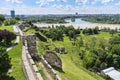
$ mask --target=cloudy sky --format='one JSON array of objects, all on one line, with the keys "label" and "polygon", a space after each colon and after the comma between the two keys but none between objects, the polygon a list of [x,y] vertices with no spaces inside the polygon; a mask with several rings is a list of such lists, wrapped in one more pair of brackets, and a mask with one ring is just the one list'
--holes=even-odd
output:
[{"label": "cloudy sky", "polygon": [[75,12],[78,12],[80,14],[120,14],[120,0],[0,0],[0,14],[10,14],[10,10],[14,9],[16,12],[16,14],[75,14]]}]

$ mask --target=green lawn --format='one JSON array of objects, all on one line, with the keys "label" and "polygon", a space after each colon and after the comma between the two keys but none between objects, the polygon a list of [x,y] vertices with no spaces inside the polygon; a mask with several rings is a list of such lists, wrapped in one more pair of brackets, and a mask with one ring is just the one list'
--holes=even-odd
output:
[{"label": "green lawn", "polygon": [[63,70],[63,73],[59,72],[58,73],[62,78],[64,80],[104,80],[104,79],[94,73],[87,70],[82,66],[82,61],[81,61],[78,53],[79,51],[80,50],[76,48],[78,47],[76,47],[71,44],[71,40],[70,42],[68,37],[66,37],[65,36],[64,41],[65,42],[59,41],[52,42],[58,47],[62,47],[63,45],[68,52],[67,54],[58,54],[61,59],[62,59],[62,63],[63,67],[62,66]]},{"label": "green lawn", "polygon": [[20,43],[13,48],[13,49],[8,52],[9,55],[11,59],[12,69],[12,71],[9,75],[14,77],[15,79],[16,80],[26,80],[23,72],[22,63],[21,57],[22,51],[22,44],[20,41]]},{"label": "green lawn", "polygon": [[[52,49],[53,51],[54,47],[53,44],[58,47],[65,47],[65,48],[68,53],[66,54],[58,54],[58,55],[61,59],[62,60],[62,64],[63,72],[61,72],[57,71],[57,72],[62,79],[63,80],[104,80],[103,78],[98,75],[97,74],[97,73],[92,72],[83,67],[82,63],[82,59],[81,61],[79,54],[79,50],[75,45],[74,47],[68,37],[65,36],[64,39],[64,41],[57,41],[51,42],[53,41],[49,40],[49,43],[41,42],[43,41],[38,41],[38,50],[41,56],[42,54],[43,56],[43,52],[47,49],[45,49],[45,45],[47,45],[51,51]],[[84,41],[87,41],[92,40],[93,36],[94,37],[99,41],[99,39],[103,39],[103,37],[106,41],[107,40],[113,36],[107,32],[101,32],[97,35],[81,35]],[[115,37],[118,34],[114,34]]]},{"label": "green lawn", "polygon": [[[79,53],[78,55],[79,49],[77,47],[73,46],[71,42],[68,37],[64,37],[64,41],[63,42],[61,41],[57,41],[53,42],[50,40],[49,39],[49,43],[47,43],[37,40],[38,51],[40,55],[43,55],[43,53],[45,50],[45,45],[48,45],[51,50],[55,49],[54,48],[52,44],[51,46],[51,42],[58,47],[65,47],[65,49],[69,52],[66,54],[58,54],[58,55],[61,59],[62,60],[62,64],[63,72],[61,72],[57,71],[57,72],[62,79],[63,80],[105,80],[96,74],[85,69],[82,65],[82,61],[80,60]],[[89,36],[87,37],[86,35],[86,38],[92,38]]]},{"label": "green lawn", "polygon": [[6,26],[2,25],[1,27],[0,25],[0,29],[3,30],[5,29],[9,31],[14,32],[13,28],[11,27],[13,26]]}]

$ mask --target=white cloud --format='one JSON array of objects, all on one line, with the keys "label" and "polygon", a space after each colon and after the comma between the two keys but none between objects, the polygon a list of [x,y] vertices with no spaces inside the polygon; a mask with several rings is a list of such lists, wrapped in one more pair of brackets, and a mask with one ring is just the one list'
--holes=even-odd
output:
[{"label": "white cloud", "polygon": [[97,2],[102,2],[100,3],[105,4],[113,1],[115,0],[75,0],[76,3],[81,4],[85,4],[89,3],[94,4]]},{"label": "white cloud", "polygon": [[101,0],[102,3],[108,3],[114,1],[112,0]]},{"label": "white cloud", "polygon": [[67,2],[67,0],[59,0],[57,1]]},{"label": "white cloud", "polygon": [[[80,7],[76,6],[76,7],[69,5],[64,6],[60,5],[57,6],[59,7],[55,8],[57,7],[54,7],[58,5],[54,5],[53,7],[48,7],[50,8],[46,7],[30,7],[23,5],[21,6],[20,4],[18,7],[17,5],[14,9],[17,15],[18,14],[75,14],[75,12],[78,12],[80,14],[104,14],[102,13],[106,14],[110,14],[108,13],[113,14],[120,13],[119,11],[120,9],[117,8],[113,6],[108,6],[98,7],[94,7],[84,6]],[[3,7],[5,8],[0,8],[0,13],[7,14],[5,13],[10,14],[10,10],[14,7]]]},{"label": "white cloud", "polygon": [[91,1],[93,5],[94,4],[97,2],[100,2],[104,4],[107,3],[114,1],[115,0],[93,0]]},{"label": "white cloud", "polygon": [[120,6],[120,2],[119,2],[114,5]]},{"label": "white cloud", "polygon": [[54,2],[56,0],[39,0],[35,2],[37,3],[35,4],[39,4],[40,6],[41,7],[47,5],[49,5],[50,2]]},{"label": "white cloud", "polygon": [[[10,14],[10,10],[14,8],[14,9],[16,12],[16,14],[75,14],[75,12],[78,12],[80,14],[116,14],[120,13],[120,8],[119,10],[118,6],[111,6],[113,5],[109,6],[105,5],[99,6],[88,6],[90,5],[79,6],[75,5],[77,6],[73,6],[69,4],[63,5],[64,4],[59,4],[59,5],[54,3],[54,5],[46,7],[35,7],[23,5],[14,6],[10,5],[0,6],[1,7],[0,9],[0,13],[7,14],[5,13]],[[55,1],[59,1],[57,0],[38,0],[40,1],[36,2],[42,6],[46,5],[50,5],[48,4]],[[102,4],[102,0],[90,0],[96,2],[101,2]],[[84,0],[82,4],[87,4],[86,0],[84,3]],[[76,2],[80,2],[83,0],[78,0],[78,1],[76,0]],[[104,3],[108,3],[110,1],[104,1]],[[120,2],[116,4],[117,5],[119,5],[120,3]],[[8,0],[6,1],[10,1],[12,0]]]},{"label": "white cloud", "polygon": [[19,4],[23,2],[20,0],[5,0],[5,1],[13,3],[18,3]]},{"label": "white cloud", "polygon": [[76,3],[81,4],[85,4],[89,1],[87,0],[75,0]]},{"label": "white cloud", "polygon": [[67,2],[67,0],[40,0],[36,1],[36,4],[38,4],[42,7],[43,6],[50,5],[48,4],[55,1],[62,2]]}]

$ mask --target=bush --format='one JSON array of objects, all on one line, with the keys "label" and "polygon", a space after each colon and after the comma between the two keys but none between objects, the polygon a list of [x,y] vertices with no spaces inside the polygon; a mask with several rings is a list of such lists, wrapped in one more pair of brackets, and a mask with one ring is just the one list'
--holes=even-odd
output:
[{"label": "bush", "polygon": [[13,33],[6,30],[0,30],[0,42],[4,42],[6,44],[4,45],[9,45],[13,39],[14,40],[16,37],[17,36]]}]

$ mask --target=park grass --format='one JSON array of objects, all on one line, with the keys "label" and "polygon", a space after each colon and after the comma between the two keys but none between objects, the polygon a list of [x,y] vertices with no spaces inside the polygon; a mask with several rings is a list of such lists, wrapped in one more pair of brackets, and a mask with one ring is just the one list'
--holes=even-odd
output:
[{"label": "park grass", "polygon": [[[62,79],[63,80],[104,80],[101,76],[97,75],[97,73],[92,72],[83,67],[82,60],[80,58],[79,53],[79,49],[75,46],[72,45],[72,42],[74,41],[70,41],[68,37],[64,36],[64,41],[53,41],[53,43],[50,39],[49,44],[50,45],[50,44],[54,44],[57,47],[65,47],[65,48],[68,53],[66,54],[56,54],[61,58],[62,62],[63,67],[62,65],[63,70],[64,71],[60,72],[56,70],[59,75]],[[99,34],[95,35],[81,35],[83,39],[83,40],[88,41],[92,39],[94,36],[98,41],[101,37],[103,40],[103,38],[107,40],[113,36],[107,32],[100,32]],[[39,54],[43,53],[42,54],[43,56],[45,49],[43,49],[43,47],[39,44],[43,43],[41,44],[44,45],[48,44],[48,43],[45,43],[41,41],[38,41],[39,45],[38,46],[38,51],[40,52]],[[54,45],[51,45],[52,47],[50,47],[50,48],[52,51],[54,47],[53,46]],[[118,35],[116,34],[112,35],[114,36]]]},{"label": "park grass", "polygon": [[[50,50],[53,50],[54,48],[53,44],[54,45],[57,47],[65,47],[65,48],[67,52],[67,54],[56,54],[61,58],[62,62],[63,67],[62,65],[63,70],[64,71],[60,72],[56,70],[59,75],[62,79],[63,80],[104,80],[103,78],[98,75],[97,74],[97,73],[92,72],[84,68],[82,64],[82,61],[79,56],[79,49],[75,46],[72,45],[72,42],[74,41],[70,41],[68,37],[64,36],[64,41],[53,41],[53,43],[50,39],[48,42],[50,43],[47,43],[37,40],[37,45],[39,54],[42,55],[43,55],[45,51],[44,47],[45,45],[49,45]],[[108,36],[104,38],[108,38],[111,36],[107,33],[101,33],[97,35],[87,36],[83,35],[83,37],[82,35],[83,39],[87,40],[90,39],[95,36],[99,38],[100,37],[102,36],[103,38],[104,36],[101,35],[105,34],[109,35]]]},{"label": "park grass", "polygon": [[23,28],[23,32],[26,34],[32,34],[36,33],[35,29],[27,27],[26,26],[24,30]]},{"label": "park grass", "polygon": [[19,44],[14,47],[12,48],[14,49],[12,49],[8,52],[9,56],[11,59],[12,68],[12,72],[8,74],[10,75],[8,76],[14,76],[12,77],[16,79],[14,80],[26,80],[26,79],[23,72],[22,63],[21,55],[22,53],[22,43],[20,42]]},{"label": "park grass", "polygon": [[96,74],[87,70],[83,67],[82,62],[80,59],[79,55],[78,51],[79,53],[79,49],[71,44],[71,42],[68,37],[64,37],[64,41],[62,42],[63,41],[58,41],[52,42],[58,47],[62,47],[64,46],[68,53],[66,54],[59,54],[57,55],[61,58],[63,67],[61,68],[63,68],[63,72],[62,73],[58,71],[57,71],[60,76],[61,78],[62,76],[62,80],[105,80]]},{"label": "park grass", "polygon": [[0,30],[7,30],[11,32],[14,32],[13,28],[11,27],[13,26],[5,26],[4,23],[1,27],[0,25]]}]

